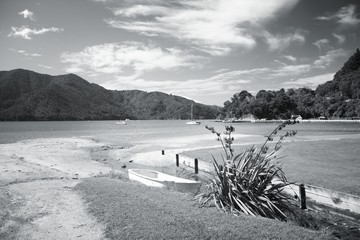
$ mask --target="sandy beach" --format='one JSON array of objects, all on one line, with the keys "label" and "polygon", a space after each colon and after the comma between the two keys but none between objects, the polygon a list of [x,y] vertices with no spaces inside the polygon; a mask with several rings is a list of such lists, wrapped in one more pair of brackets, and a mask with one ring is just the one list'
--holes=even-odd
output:
[{"label": "sandy beach", "polygon": [[[85,178],[105,176],[115,172],[125,174],[124,166],[145,166],[155,168],[162,168],[174,165],[174,161],[167,155],[162,156],[161,151],[143,152],[151,146],[146,144],[134,147],[130,149],[119,146],[110,146],[99,142],[91,138],[77,138],[45,138],[26,140],[13,143],[0,145],[0,200],[8,203],[4,216],[5,221],[0,228],[0,236],[5,237],[14,236],[18,239],[65,239],[104,239],[103,232],[104,227],[86,212],[86,204],[73,188]],[[172,154],[185,150],[191,150],[191,148],[172,150]]]},{"label": "sandy beach", "polygon": [[72,190],[79,182],[83,178],[109,173],[111,169],[106,164],[91,160],[91,150],[102,149],[102,145],[92,140],[73,138],[58,138],[54,139],[40,139],[28,140],[10,144],[0,144],[0,186],[1,196],[7,199],[11,207],[6,209],[8,217],[0,230],[0,236],[6,236],[15,232],[17,239],[65,239],[102,239],[102,232],[103,226],[95,221],[95,219],[86,212],[84,202],[77,193]]}]

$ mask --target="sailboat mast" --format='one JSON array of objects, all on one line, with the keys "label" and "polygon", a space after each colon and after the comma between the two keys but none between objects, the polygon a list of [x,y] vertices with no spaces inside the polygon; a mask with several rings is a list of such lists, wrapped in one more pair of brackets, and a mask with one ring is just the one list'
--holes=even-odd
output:
[{"label": "sailboat mast", "polygon": [[193,102],[191,105],[191,120],[185,124],[192,125],[198,125],[202,122],[196,121],[194,121],[193,118],[194,118],[193,115]]},{"label": "sailboat mast", "polygon": [[191,120],[193,120],[193,104],[191,104]]}]

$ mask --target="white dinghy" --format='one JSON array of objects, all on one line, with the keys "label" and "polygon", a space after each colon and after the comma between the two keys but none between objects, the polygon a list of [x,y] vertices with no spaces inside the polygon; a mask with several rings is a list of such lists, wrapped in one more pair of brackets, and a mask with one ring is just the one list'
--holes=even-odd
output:
[{"label": "white dinghy", "polygon": [[182,192],[190,192],[196,194],[198,191],[202,183],[195,181],[174,176],[163,173],[157,171],[144,169],[129,169],[128,171],[129,179],[135,181],[139,182],[148,186],[154,187],[167,188]]}]

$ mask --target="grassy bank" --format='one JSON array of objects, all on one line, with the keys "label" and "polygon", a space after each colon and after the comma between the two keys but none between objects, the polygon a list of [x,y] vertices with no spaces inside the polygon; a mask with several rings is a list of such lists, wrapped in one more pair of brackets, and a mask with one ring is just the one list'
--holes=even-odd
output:
[{"label": "grassy bank", "polygon": [[105,178],[87,179],[75,187],[84,197],[88,204],[88,209],[101,222],[106,225],[106,236],[111,239],[232,239],[329,239],[330,235],[320,231],[314,231],[297,226],[295,224],[257,217],[243,216],[238,217],[220,212],[215,208],[200,208],[196,206],[192,200],[192,197],[182,193],[173,192],[166,190],[150,188],[145,186],[119,180],[113,180]]}]

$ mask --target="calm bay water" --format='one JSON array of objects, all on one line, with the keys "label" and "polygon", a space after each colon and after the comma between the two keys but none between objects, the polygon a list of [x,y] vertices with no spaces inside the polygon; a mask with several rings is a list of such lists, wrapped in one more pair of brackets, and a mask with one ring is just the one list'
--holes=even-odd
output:
[{"label": "calm bay water", "polygon": [[[287,130],[297,130],[299,134],[285,142],[282,154],[287,156],[283,162],[285,171],[289,179],[327,187],[336,190],[360,195],[360,123],[302,123],[286,127]],[[162,120],[160,121],[131,121],[126,125],[116,125],[114,121],[67,121],[35,122],[0,122],[0,144],[11,143],[23,140],[38,138],[91,137],[107,144],[118,145],[137,145],[141,144],[149,146],[149,150],[155,150],[173,148],[191,148],[217,145],[213,135],[203,126],[208,125],[213,126],[219,131],[223,131],[226,124],[203,120],[201,125],[186,125],[186,121],[176,120]],[[260,144],[265,140],[264,136],[270,133],[277,125],[272,123],[238,123],[233,125],[236,129],[235,134],[244,134],[235,136],[235,144]],[[196,157],[204,157],[204,150],[201,155]]]},{"label": "calm bay water", "polygon": [[[176,120],[157,120],[152,121],[130,121],[128,125],[116,125],[114,121],[73,121],[15,122],[0,122],[0,144],[6,143],[10,143],[22,140],[37,138],[69,137],[88,136],[93,136],[112,143],[137,142],[139,139],[151,141],[155,139],[160,139],[166,137],[183,137],[210,134],[205,128],[204,125],[214,126],[218,131],[222,131],[225,124],[208,121],[203,121],[201,125],[190,126],[186,125],[186,121]],[[359,123],[303,123],[292,126],[288,126],[286,130],[298,130],[297,137],[304,138],[324,139],[329,138],[356,138],[359,143],[360,125]],[[236,129],[235,133],[250,135],[261,136],[265,135],[272,131],[277,125],[273,123],[236,123],[232,124]]]}]

